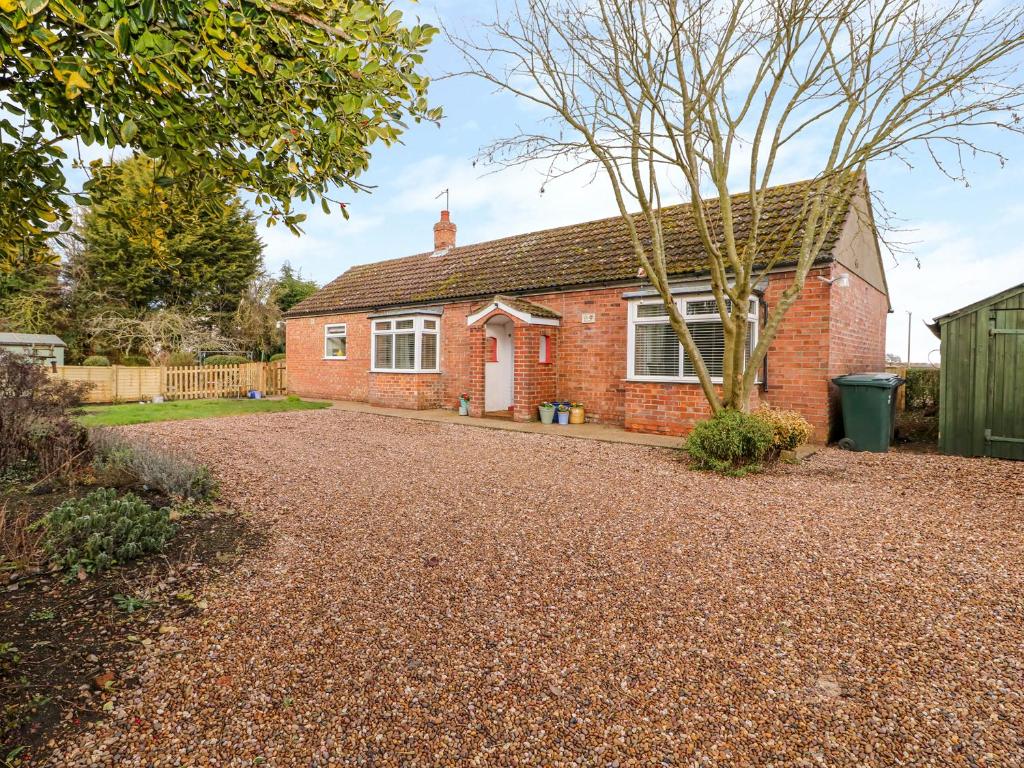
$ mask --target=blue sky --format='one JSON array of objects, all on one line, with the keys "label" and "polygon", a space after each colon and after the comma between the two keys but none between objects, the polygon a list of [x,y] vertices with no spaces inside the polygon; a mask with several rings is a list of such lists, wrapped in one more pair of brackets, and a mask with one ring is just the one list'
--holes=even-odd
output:
[{"label": "blue sky", "polygon": [[[414,125],[397,147],[377,147],[366,182],[376,186],[371,194],[341,194],[348,201],[351,220],[310,207],[303,237],[295,237],[283,228],[261,229],[267,265],[273,271],[286,261],[323,284],[353,265],[417,253],[432,248],[432,228],[443,202],[434,198],[444,188],[450,189],[452,218],[458,227],[458,241],[462,244],[617,214],[614,204],[600,180],[588,184],[589,177],[572,177],[548,183],[541,195],[542,176],[533,169],[497,172],[472,165],[473,157],[480,146],[538,121],[537,109],[500,94],[477,80],[453,79],[434,82],[430,99],[447,113],[441,125]],[[911,172],[898,161],[881,162],[869,170],[870,184],[902,223],[897,237],[910,245],[912,253],[885,259],[894,313],[889,317],[887,349],[906,358],[907,311],[913,311],[912,357],[915,361],[936,360],[938,342],[921,322],[1024,280],[1024,246],[1019,235],[1024,205],[1024,137],[1000,137],[998,147],[1012,159],[1004,169],[991,160],[975,161],[969,189],[948,180],[922,159]],[[494,14],[494,5],[466,0],[437,0],[421,4],[398,3],[410,16],[463,30]],[[428,55],[427,72],[435,75],[458,68],[458,57],[439,36]],[[798,179],[807,169],[781,168],[778,182]]]}]

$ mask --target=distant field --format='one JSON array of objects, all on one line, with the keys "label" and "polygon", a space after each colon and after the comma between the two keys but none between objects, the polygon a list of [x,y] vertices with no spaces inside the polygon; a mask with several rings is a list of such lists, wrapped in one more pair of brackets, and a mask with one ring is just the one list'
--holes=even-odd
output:
[{"label": "distant field", "polygon": [[86,407],[78,421],[86,427],[126,425],[162,421],[224,417],[229,416],[299,410],[310,410],[330,407],[330,403],[292,399],[273,400],[227,399],[211,399],[207,400],[186,400],[158,403],[141,404],[137,403]]}]

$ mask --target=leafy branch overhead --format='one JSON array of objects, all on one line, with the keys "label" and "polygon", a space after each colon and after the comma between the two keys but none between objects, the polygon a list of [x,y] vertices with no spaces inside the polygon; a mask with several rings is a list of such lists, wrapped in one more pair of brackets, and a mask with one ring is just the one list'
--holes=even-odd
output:
[{"label": "leafy branch overhead", "polygon": [[394,143],[410,120],[438,120],[441,113],[426,102],[428,79],[418,74],[423,52],[437,30],[426,24],[404,25],[402,13],[377,0],[0,0],[0,213],[8,229],[8,243],[39,241],[55,223],[67,228],[70,200],[87,203],[90,181],[83,190],[71,190],[63,171],[68,140],[109,150],[122,145],[157,159],[166,185],[201,170],[205,186],[248,190],[271,223],[282,222],[296,231],[305,215],[293,212],[292,201],[319,202],[329,213],[332,187],[362,188],[358,177],[367,167],[373,142]]}]

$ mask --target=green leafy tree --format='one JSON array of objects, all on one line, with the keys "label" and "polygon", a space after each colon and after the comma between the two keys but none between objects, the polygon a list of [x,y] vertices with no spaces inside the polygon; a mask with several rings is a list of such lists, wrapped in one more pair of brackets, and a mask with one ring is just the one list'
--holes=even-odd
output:
[{"label": "green leafy tree", "polygon": [[23,248],[0,252],[0,330],[25,333],[58,333],[66,321],[60,279],[60,258],[48,248]]},{"label": "green leafy tree", "polygon": [[202,171],[206,185],[251,191],[260,210],[295,230],[305,217],[292,209],[292,201],[317,202],[330,211],[329,190],[336,187],[362,188],[358,178],[367,166],[373,142],[394,143],[409,120],[438,119],[441,113],[426,102],[427,79],[418,74],[423,51],[437,30],[427,25],[404,25],[402,14],[381,0],[0,0],[0,191],[0,217],[6,229],[2,249],[45,238],[53,226],[68,230],[70,197],[84,204],[92,189],[89,181],[81,192],[70,189],[64,172],[68,140],[108,148],[126,146],[156,159],[163,179]]},{"label": "green leafy tree", "polygon": [[285,262],[281,268],[280,275],[273,288],[272,295],[273,300],[281,312],[286,312],[298,303],[317,291],[319,287],[315,281],[303,279],[300,271],[293,268],[289,262]]},{"label": "green leafy tree", "polygon": [[97,177],[104,192],[83,214],[80,229],[82,246],[72,259],[71,269],[76,294],[87,296],[93,309],[120,310],[133,317],[155,310],[171,308],[193,312],[213,326],[220,326],[237,309],[239,298],[262,265],[262,248],[252,215],[235,196],[219,192],[208,192],[200,206],[190,206],[191,195],[177,184],[160,185],[156,161],[140,156],[98,170]]}]

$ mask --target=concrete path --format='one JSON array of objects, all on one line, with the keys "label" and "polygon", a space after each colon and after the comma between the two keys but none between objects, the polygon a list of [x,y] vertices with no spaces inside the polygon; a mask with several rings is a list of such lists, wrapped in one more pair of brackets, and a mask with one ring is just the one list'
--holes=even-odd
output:
[{"label": "concrete path", "polygon": [[459,416],[456,412],[444,409],[416,410],[372,406],[363,402],[349,401],[334,401],[333,408],[341,410],[440,423],[448,423],[492,429],[530,433],[555,435],[574,438],[666,448],[679,448],[683,442],[681,437],[630,432],[622,428],[605,424],[589,423],[578,425],[545,425],[538,422],[516,422],[506,419]]}]

